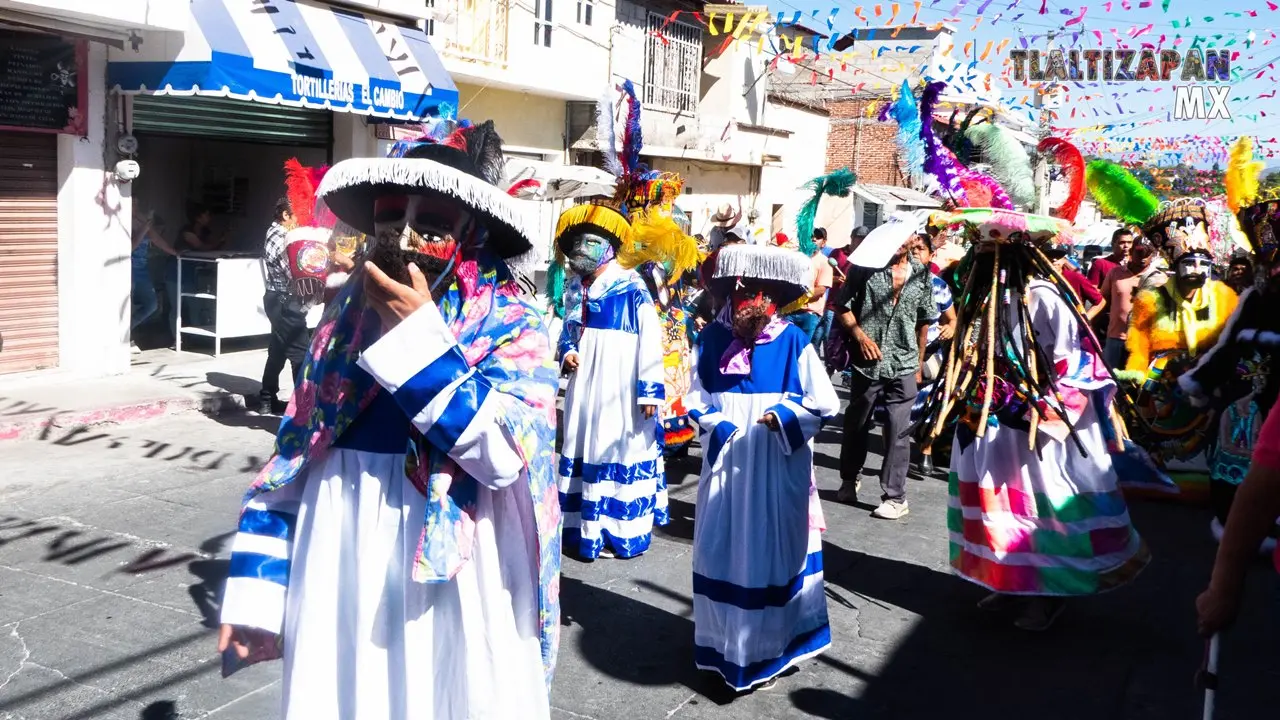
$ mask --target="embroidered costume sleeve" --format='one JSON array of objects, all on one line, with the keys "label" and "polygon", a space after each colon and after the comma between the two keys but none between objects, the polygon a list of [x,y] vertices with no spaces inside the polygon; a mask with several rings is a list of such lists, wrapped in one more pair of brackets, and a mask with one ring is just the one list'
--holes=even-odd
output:
[{"label": "embroidered costume sleeve", "polygon": [[292,484],[258,496],[248,502],[241,515],[238,530],[233,543],[227,582],[221,612],[221,623],[256,628],[276,634],[282,633],[294,531],[303,484]]},{"label": "embroidered costume sleeve", "polygon": [[839,411],[839,399],[821,360],[812,346],[805,344],[796,363],[803,394],[788,397],[766,410],[778,418],[782,431],[775,433],[785,455],[790,455],[799,449],[807,446],[824,424],[833,418]]},{"label": "embroidered costume sleeve", "polygon": [[428,303],[387,333],[361,355],[359,364],[385,388],[428,441],[456,461],[461,469],[481,483],[496,489],[508,486],[520,476],[525,465],[512,440],[498,421],[503,404],[489,380],[475,368],[470,367],[452,332],[433,303]]},{"label": "embroidered costume sleeve", "polygon": [[652,301],[647,299],[637,307],[638,333],[639,337],[636,394],[638,404],[660,406],[665,403],[665,373],[663,361],[663,334],[662,325]]}]

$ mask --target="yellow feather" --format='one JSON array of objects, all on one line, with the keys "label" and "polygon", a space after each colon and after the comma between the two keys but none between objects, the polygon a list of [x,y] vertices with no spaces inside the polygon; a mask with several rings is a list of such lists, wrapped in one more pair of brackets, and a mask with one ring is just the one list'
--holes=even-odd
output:
[{"label": "yellow feather", "polygon": [[1241,136],[1231,148],[1229,162],[1224,178],[1228,206],[1233,213],[1237,213],[1243,208],[1253,204],[1258,194],[1260,175],[1264,167],[1264,163],[1253,159],[1254,153],[1252,141],[1247,137]]},{"label": "yellow feather", "polygon": [[618,261],[623,267],[634,268],[646,262],[658,262],[668,267],[668,284],[674,284],[684,273],[697,267],[700,256],[696,241],[682,231],[671,216],[655,206],[631,216],[631,242],[622,246],[618,253]]}]

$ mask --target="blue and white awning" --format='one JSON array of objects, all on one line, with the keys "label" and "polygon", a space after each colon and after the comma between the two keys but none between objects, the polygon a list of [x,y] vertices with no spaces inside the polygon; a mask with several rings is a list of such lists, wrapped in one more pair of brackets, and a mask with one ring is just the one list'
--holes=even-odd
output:
[{"label": "blue and white awning", "polygon": [[452,115],[457,103],[457,89],[425,35],[419,29],[394,25],[353,11],[294,0],[191,0],[191,22],[186,33],[147,33],[138,48],[109,51],[108,86],[122,93],[218,96],[300,107],[323,108],[404,120],[416,120],[441,114]]}]

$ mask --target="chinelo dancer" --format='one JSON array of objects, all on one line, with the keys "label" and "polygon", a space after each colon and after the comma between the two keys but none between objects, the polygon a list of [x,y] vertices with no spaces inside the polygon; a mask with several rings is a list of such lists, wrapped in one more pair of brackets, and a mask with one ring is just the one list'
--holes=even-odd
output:
[{"label": "chinelo dancer", "polygon": [[247,495],[233,547],[221,618],[220,646],[229,665],[283,656],[283,717],[287,720],[461,720],[481,717],[550,718],[549,687],[559,638],[560,513],[552,457],[557,376],[541,313],[522,299],[512,270],[532,252],[534,236],[512,199],[498,186],[504,165],[500,139],[492,125],[444,122],[418,141],[399,143],[392,158],[346,160],[329,169],[316,193],[339,220],[372,238],[351,276],[327,307],[276,439],[276,452]]},{"label": "chinelo dancer", "polygon": [[703,456],[694,532],[693,581],[696,665],[719,674],[729,686],[741,692],[762,686],[803,660],[823,652],[831,643],[822,572],[821,531],[825,528],[813,476],[812,437],[839,411],[839,401],[822,363],[805,333],[779,315],[779,309],[804,296],[812,286],[812,266],[804,255],[779,248],[744,244],[721,249],[710,291],[724,297],[724,310],[702,333],[693,384],[686,401],[692,417],[699,423]]},{"label": "chinelo dancer", "polygon": [[[1280,338],[1280,254],[1277,234],[1280,229],[1280,200],[1273,193],[1259,198],[1259,176],[1264,163],[1254,161],[1252,140],[1242,136],[1233,147],[1226,177],[1228,204],[1237,213],[1257,266],[1255,283],[1241,294],[1237,307],[1215,345],[1198,359],[1194,367],[1179,378],[1179,384],[1193,405],[1219,412],[1217,442],[1210,464],[1210,501],[1215,515],[1210,528],[1215,538],[1221,539],[1236,492],[1249,471],[1261,428],[1280,394],[1280,380],[1274,372]],[[1264,552],[1275,546],[1275,529],[1264,546]]]},{"label": "chinelo dancer", "polygon": [[[557,470],[568,550],[585,561],[603,557],[633,558],[647,551],[654,526],[668,523],[666,487],[656,412],[665,404],[662,324],[649,291],[638,272],[619,263],[620,253],[634,253],[635,233],[624,207],[642,172],[638,163],[640,142],[639,103],[629,80],[624,86],[629,108],[621,160],[614,156],[611,103],[602,100],[601,122],[607,166],[617,170],[618,190],[613,204],[580,204],[565,211],[559,218],[555,240],[569,282],[582,290],[565,289],[565,297],[580,296],[577,306],[567,307],[559,344],[559,360],[570,377],[565,397],[561,456]],[[646,218],[650,225],[659,218]]]},{"label": "chinelo dancer", "polygon": [[1130,581],[1149,561],[1148,549],[1133,528],[1110,455],[1124,431],[1111,407],[1117,386],[1102,361],[1086,320],[1073,302],[1070,287],[1055,271],[1040,249],[1071,227],[1068,221],[1007,210],[973,208],[935,216],[934,223],[968,228],[971,246],[958,271],[965,287],[957,299],[958,326],[945,373],[923,412],[929,435],[936,437],[951,419],[957,421],[951,461],[948,519],[951,565],[956,574],[993,592],[978,605],[987,610],[1017,609],[1016,627],[1032,631],[1047,630],[1063,610],[1067,598],[1104,592]]}]

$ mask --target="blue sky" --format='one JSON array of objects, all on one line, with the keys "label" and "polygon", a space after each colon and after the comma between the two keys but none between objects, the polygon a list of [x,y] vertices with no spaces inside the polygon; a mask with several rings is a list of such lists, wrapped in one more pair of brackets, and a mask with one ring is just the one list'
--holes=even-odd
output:
[{"label": "blue sky", "polygon": [[[1104,132],[1076,135],[1077,139],[1126,138],[1164,138],[1177,141],[1187,136],[1227,136],[1227,143],[1237,135],[1251,135],[1263,140],[1260,151],[1273,150],[1280,163],[1280,145],[1264,142],[1274,137],[1280,140],[1280,97],[1258,98],[1275,91],[1280,71],[1266,66],[1280,63],[1280,10],[1272,10],[1266,0],[1170,0],[1167,13],[1161,10],[1161,0],[1151,0],[1151,7],[1139,8],[1140,0],[1113,0],[1109,13],[1103,0],[966,0],[955,15],[949,14],[962,0],[923,0],[919,19],[924,25],[955,17],[957,60],[966,42],[973,41],[970,59],[979,54],[987,42],[1010,41],[1003,54],[992,53],[979,67],[998,75],[1005,55],[1025,38],[1031,48],[1048,49],[1047,33],[1056,32],[1062,45],[1070,48],[1073,33],[1080,33],[1075,48],[1119,48],[1121,41],[1136,50],[1145,42],[1158,44],[1162,34],[1166,38],[1161,47],[1186,50],[1198,34],[1202,47],[1240,52],[1231,67],[1240,71],[1240,78],[1233,83],[1228,104],[1233,120],[1171,121],[1176,73],[1170,82],[1085,83],[1083,89],[1071,85],[1070,106],[1061,111],[1057,124],[1064,127],[1109,126]],[[833,9],[837,10],[834,26],[838,32],[854,27],[884,26],[892,0],[771,0],[769,9],[782,12],[818,10],[818,27],[823,25]],[[1014,81],[1012,90],[1001,82],[1005,97],[1015,101],[1030,91],[1028,85]],[[911,0],[900,0],[899,24],[915,12]],[[1177,158],[1169,152],[1152,152],[1149,158],[1169,163]],[[881,3],[885,15],[875,19],[872,7]],[[863,23],[853,12],[859,7],[871,23]],[[1251,47],[1245,45],[1250,29],[1256,34]],[[1084,6],[1083,20],[1066,27],[1065,23],[1081,15]],[[1129,33],[1153,26],[1132,40]],[[1094,31],[1101,31],[1104,40],[1100,46]],[[974,26],[984,5],[983,21]],[[1173,46],[1177,34],[1182,36],[1181,44]],[[1260,79],[1254,77],[1260,68],[1264,73]],[[1078,116],[1068,117],[1073,106]],[[1046,14],[1038,13],[1044,1]],[[1180,142],[1183,148],[1194,143]]]}]

